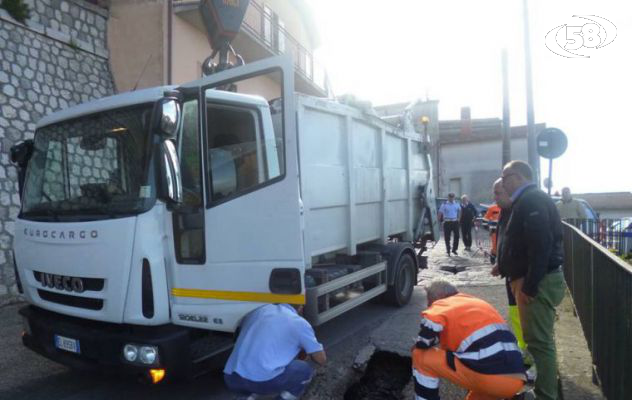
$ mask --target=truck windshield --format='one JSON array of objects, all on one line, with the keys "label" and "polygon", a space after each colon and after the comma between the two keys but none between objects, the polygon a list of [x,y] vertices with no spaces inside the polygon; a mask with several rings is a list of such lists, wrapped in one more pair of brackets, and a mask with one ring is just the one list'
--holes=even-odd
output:
[{"label": "truck windshield", "polygon": [[152,104],[102,112],[46,126],[36,131],[34,139],[34,152],[28,166],[21,217],[42,220],[81,220],[113,218],[139,213],[148,210],[155,200],[155,189],[147,181],[145,172]]}]

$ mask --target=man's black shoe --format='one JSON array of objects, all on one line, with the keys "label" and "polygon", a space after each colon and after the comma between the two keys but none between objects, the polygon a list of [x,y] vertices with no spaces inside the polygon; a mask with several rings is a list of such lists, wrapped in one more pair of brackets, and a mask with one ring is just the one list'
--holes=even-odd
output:
[{"label": "man's black shoe", "polygon": [[452,250],[452,252],[454,255],[458,255],[457,251],[456,250]]}]

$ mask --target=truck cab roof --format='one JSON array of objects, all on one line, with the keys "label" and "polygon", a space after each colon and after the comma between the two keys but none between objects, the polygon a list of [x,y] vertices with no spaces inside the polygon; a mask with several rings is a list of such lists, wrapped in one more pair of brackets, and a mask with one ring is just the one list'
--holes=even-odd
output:
[{"label": "truck cab roof", "polygon": [[[105,97],[73,106],[50,114],[44,117],[38,122],[36,127],[39,128],[62,121],[74,119],[82,116],[107,110],[140,104],[149,103],[156,101],[163,97],[165,91],[177,89],[177,86],[172,85],[170,86],[161,86],[127,92]],[[212,96],[207,96],[216,100],[232,102],[246,102],[260,106],[268,106],[267,102],[263,97],[236,93],[218,90],[214,90]]]}]

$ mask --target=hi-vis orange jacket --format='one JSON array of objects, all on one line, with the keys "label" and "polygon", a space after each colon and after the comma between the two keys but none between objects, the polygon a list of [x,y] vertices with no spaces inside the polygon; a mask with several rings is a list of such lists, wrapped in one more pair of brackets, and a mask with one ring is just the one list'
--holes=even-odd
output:
[{"label": "hi-vis orange jacket", "polygon": [[490,251],[492,255],[497,255],[497,227],[501,212],[501,208],[497,204],[493,204],[493,205],[489,207],[483,219],[483,223],[489,228],[492,243]]},{"label": "hi-vis orange jacket", "polygon": [[422,314],[420,330],[416,345],[417,348],[426,349],[432,346],[438,346],[447,351],[447,361],[453,367],[453,357],[457,357],[464,365],[477,372],[485,374],[505,374],[524,373],[523,361],[515,337],[502,317],[490,304],[481,299],[462,293],[458,294],[436,301],[426,310]]}]

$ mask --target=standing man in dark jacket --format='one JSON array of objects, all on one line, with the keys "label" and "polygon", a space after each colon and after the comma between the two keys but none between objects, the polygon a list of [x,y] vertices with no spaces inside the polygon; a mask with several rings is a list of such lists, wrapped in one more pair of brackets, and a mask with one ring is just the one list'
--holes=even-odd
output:
[{"label": "standing man in dark jacket", "polygon": [[501,239],[498,245],[498,263],[501,275],[508,277],[518,305],[524,337],[528,350],[534,358],[537,371],[535,386],[536,399],[557,399],[557,371],[556,352],[553,332],[555,316],[555,307],[559,305],[563,297],[565,284],[560,267],[563,261],[562,242],[562,226],[557,208],[548,195],[538,189],[532,181],[533,175],[529,165],[521,161],[512,161],[504,167],[502,174],[503,187],[511,197],[512,211]]},{"label": "standing man in dark jacket", "polygon": [[471,233],[475,218],[478,216],[478,212],[472,203],[470,203],[467,195],[463,195],[461,198],[461,213],[460,226],[463,240],[466,251],[470,251],[472,243],[472,235]]}]

